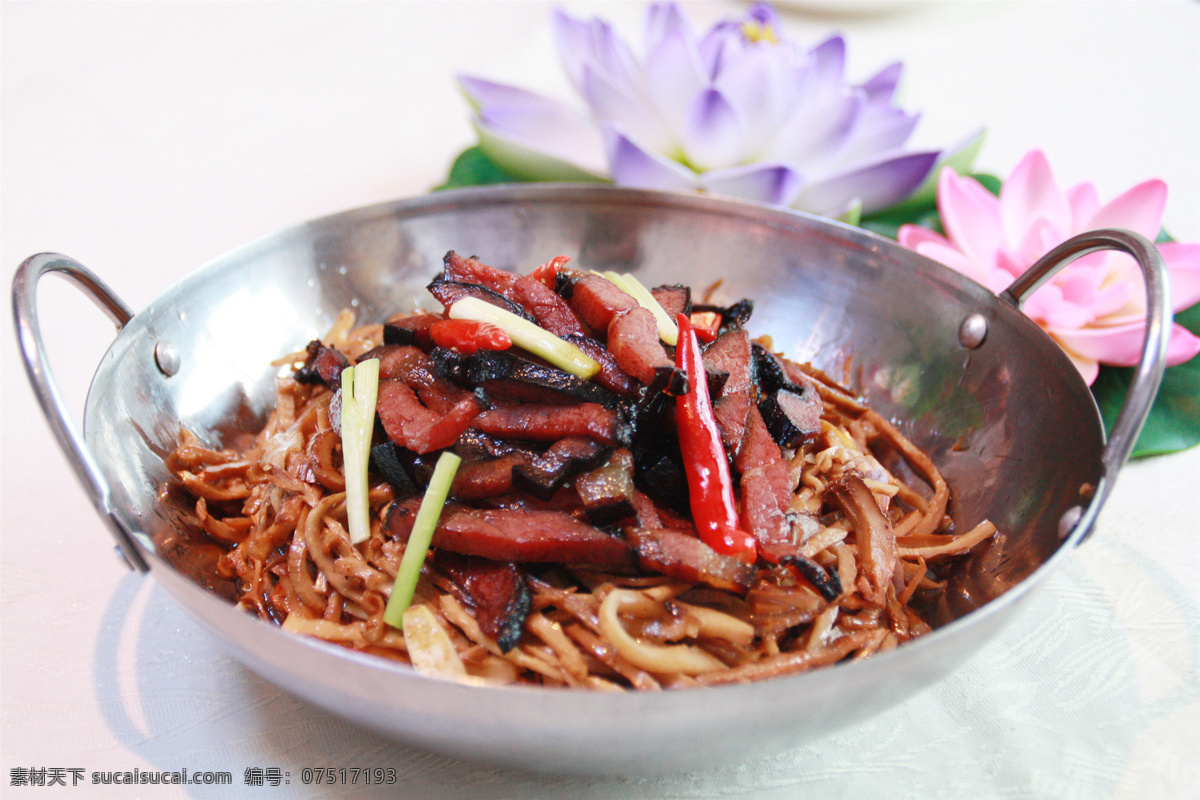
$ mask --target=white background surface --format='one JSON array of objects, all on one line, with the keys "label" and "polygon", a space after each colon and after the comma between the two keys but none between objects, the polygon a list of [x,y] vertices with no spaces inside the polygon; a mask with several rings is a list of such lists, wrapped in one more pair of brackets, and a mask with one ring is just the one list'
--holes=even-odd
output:
[{"label": "white background surface", "polygon": [[[0,793],[7,797],[135,796],[90,786],[54,790],[10,787],[12,768],[79,767],[86,770],[227,770],[235,789],[139,787],[144,797],[351,797],[365,791],[300,787],[296,776],[304,766],[395,767],[405,797],[746,798],[900,796],[945,797],[1187,797],[1197,795],[1200,748],[1200,451],[1140,462],[1126,468],[1093,536],[1047,584],[1023,617],[950,679],[875,719],[810,746],[737,768],[643,780],[582,780],[504,773],[399,747],[293,699],[235,663],[150,580],[127,572],[59,453],[25,383],[7,309],[3,341],[1,734]],[[135,311],[191,270],[249,239],[312,217],[429,190],[473,137],[452,76],[460,70],[551,91],[563,85],[550,34],[550,5],[539,3],[4,3],[2,7],[2,258],[7,275],[35,251],[62,251],[94,269]],[[810,46],[836,30],[847,34],[850,76],[861,80],[894,59],[905,60],[905,105],[925,112],[914,143],[950,145],[984,124],[991,130],[977,167],[1005,175],[1032,146],[1045,149],[1063,186],[1092,179],[1105,200],[1146,178],[1162,177],[1171,187],[1165,225],[1179,240],[1200,241],[1200,5],[1181,2],[904,3],[883,14],[829,14],[831,3],[789,4],[787,32]],[[54,367],[72,407],[81,410],[89,378],[114,333],[105,319],[65,283],[44,281],[41,308]],[[640,42],[641,3],[564,3],[578,14],[598,12]],[[288,787],[242,787],[243,771],[257,765],[291,772]],[[699,25],[742,8],[734,3],[697,3],[686,8]]]}]

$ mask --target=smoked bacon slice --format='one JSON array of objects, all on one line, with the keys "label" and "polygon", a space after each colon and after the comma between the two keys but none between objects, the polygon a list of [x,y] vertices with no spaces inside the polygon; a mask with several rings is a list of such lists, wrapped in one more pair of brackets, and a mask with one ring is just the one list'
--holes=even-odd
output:
[{"label": "smoked bacon slice", "polygon": [[398,445],[419,454],[424,454],[452,445],[467,428],[479,413],[479,403],[473,395],[466,395],[443,413],[438,413],[422,404],[410,386],[402,380],[382,380],[379,385],[377,401],[377,413],[389,438]]},{"label": "smoked bacon slice", "polygon": [[502,562],[440,550],[435,554],[434,567],[449,579],[454,591],[475,617],[483,633],[494,640],[503,652],[511,650],[519,640],[524,622],[530,610],[531,600],[527,577],[519,565],[512,562]]},{"label": "smoked bacon slice", "polygon": [[596,403],[581,403],[573,405],[529,403],[493,407],[477,416],[471,427],[498,438],[553,442],[569,436],[584,436],[609,445],[615,445],[628,439],[630,434],[628,423],[623,420],[618,412]]},{"label": "smoked bacon slice", "polygon": [[749,335],[742,329],[725,332],[704,350],[703,357],[706,371],[729,373],[720,393],[713,400],[713,412],[727,453],[735,453],[743,437],[752,400],[751,351]]},{"label": "smoked bacon slice", "polygon": [[[634,552],[625,541],[586,524],[565,512],[527,509],[477,509],[451,503],[444,508],[433,536],[432,546],[458,553],[503,561],[543,563],[548,562],[590,566],[608,570],[630,571],[634,566]],[[392,503],[386,511],[384,524],[388,536],[404,540],[409,536],[420,502],[417,497]]]}]

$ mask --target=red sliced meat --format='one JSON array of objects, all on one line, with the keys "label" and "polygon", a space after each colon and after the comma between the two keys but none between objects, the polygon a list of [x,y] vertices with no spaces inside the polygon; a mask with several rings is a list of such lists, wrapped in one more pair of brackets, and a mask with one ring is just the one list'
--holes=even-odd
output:
[{"label": "red sliced meat", "polygon": [[724,333],[704,350],[703,359],[707,370],[727,372],[729,376],[720,393],[713,401],[714,416],[721,434],[722,441],[728,452],[734,452],[743,437],[748,413],[752,404],[751,392],[752,384],[750,368],[751,358],[750,338],[747,332],[740,329]]},{"label": "red sliced meat", "polygon": [[590,438],[579,436],[567,436],[555,442],[545,452],[535,456],[530,462],[514,466],[513,477],[514,486],[544,499],[550,499],[561,487],[566,480],[599,465],[610,452],[610,448]]},{"label": "red sliced meat", "polygon": [[532,463],[533,454],[525,452],[515,451],[496,458],[464,461],[460,464],[451,487],[451,494],[458,498],[475,500],[500,496],[511,492],[513,487],[512,470],[516,465]]},{"label": "red sliced meat", "polygon": [[620,367],[612,353],[600,341],[587,336],[569,335],[563,338],[578,347],[581,351],[599,364],[600,368],[599,372],[591,378],[593,382],[616,393],[624,395],[633,391],[636,385],[634,379]]},{"label": "red sliced meat", "polygon": [[384,345],[365,354],[363,358],[378,358],[380,362],[380,381],[396,379],[402,381],[415,390],[424,406],[439,414],[446,414],[473,395],[440,377],[435,370],[433,361],[427,353],[415,346],[396,346]]},{"label": "red sliced meat", "polygon": [[348,357],[335,348],[326,346],[319,340],[313,340],[306,347],[306,359],[303,365],[294,371],[294,378],[301,383],[323,383],[332,388],[340,387],[342,371],[351,365]]},{"label": "red sliced meat", "polygon": [[645,494],[635,489],[632,495],[631,500],[635,510],[639,526],[648,529],[655,529],[664,527],[657,509],[651,498]]},{"label": "red sliced meat", "polygon": [[[452,552],[497,560],[536,563],[554,562],[625,571],[634,568],[634,552],[625,541],[586,524],[565,512],[527,509],[475,509],[451,503],[443,511],[432,540],[432,546]],[[413,498],[392,503],[385,515],[385,525],[388,535],[405,541],[409,535],[421,500]]]},{"label": "red sliced meat", "polygon": [[785,513],[791,501],[792,489],[790,471],[780,449],[771,436],[756,406],[749,409],[743,440],[734,460],[734,465],[741,475],[740,482],[743,521],[762,544],[789,542],[791,538],[791,527]]},{"label": "red sliced meat", "polygon": [[719,554],[693,534],[663,529],[653,530],[634,528],[627,532],[628,541],[637,549],[639,566],[644,570],[687,581],[706,584],[715,588],[745,594],[752,585],[756,575],[755,567],[731,556]]},{"label": "red sliced meat", "polygon": [[581,403],[572,405],[527,403],[494,407],[478,415],[471,426],[482,432],[499,438],[554,442],[567,436],[585,436],[607,444],[617,444],[627,437],[627,426],[616,411],[595,403]]},{"label": "red sliced meat", "polygon": [[[429,330],[433,323],[443,318],[442,316],[426,313],[409,315],[405,314],[395,315],[387,320],[384,333],[384,340],[386,344],[405,344],[412,343],[426,351],[434,345],[429,334]],[[393,334],[402,341],[388,341]],[[389,332],[389,328],[401,330]]]},{"label": "red sliced meat", "polygon": [[661,285],[650,290],[652,295],[666,313],[669,319],[674,320],[678,314],[691,315],[691,288],[680,284],[673,285]]},{"label": "red sliced meat", "polygon": [[419,454],[427,453],[451,446],[468,427],[479,412],[479,405],[473,395],[465,395],[444,413],[435,412],[422,404],[410,386],[401,380],[385,380],[380,382],[377,400],[377,413],[389,438],[397,444]]},{"label": "red sliced meat", "polygon": [[598,332],[607,331],[614,316],[624,311],[640,307],[637,302],[610,280],[600,275],[589,273],[580,273],[575,275],[571,285],[571,293],[568,299],[571,309],[593,330]]},{"label": "red sliced meat", "polygon": [[786,505],[782,508],[776,497],[772,484],[762,469],[756,469],[743,474],[740,481],[742,516],[745,525],[761,544],[774,544],[791,542],[791,525],[785,514]]},{"label": "red sliced meat", "polygon": [[[485,264],[474,258],[463,258],[451,250],[444,259],[444,278],[452,282],[479,285],[494,293],[504,300],[512,303],[528,314],[544,329],[558,336],[587,335],[587,331],[566,301],[543,282],[531,276],[523,276]],[[500,302],[483,297],[487,301],[500,306]],[[445,305],[449,305],[446,299],[439,297]]]},{"label": "red sliced meat", "polygon": [[574,312],[565,300],[544,284],[529,276],[519,276],[515,282],[512,291],[511,298],[532,314],[542,328],[560,337],[573,336],[586,336],[587,332]]},{"label": "red sliced meat", "polygon": [[380,380],[400,379],[408,383],[429,384],[434,380],[431,361],[425,352],[413,345],[384,345],[369,351],[360,360],[375,358],[380,361]]},{"label": "red sliced meat", "polygon": [[743,437],[734,459],[734,466],[742,473],[758,468],[769,469],[773,483],[777,484],[780,498],[787,498],[791,492],[789,471],[779,446],[772,438],[757,407],[752,407],[748,413]]},{"label": "red sliced meat", "polygon": [[450,580],[457,595],[472,613],[484,634],[496,641],[501,650],[506,652],[516,645],[531,605],[531,598],[526,573],[514,562],[502,562],[440,550],[434,557],[435,568]]},{"label": "red sliced meat", "polygon": [[463,298],[473,298],[496,307],[532,322],[536,322],[533,316],[527,313],[523,307],[514,300],[485,286],[473,283],[465,283],[438,278],[428,285],[427,289],[446,309]]},{"label": "red sliced meat", "polygon": [[812,442],[821,431],[821,416],[823,405],[820,396],[811,388],[791,386],[781,388],[764,398],[759,404],[759,408],[773,437],[782,447],[794,448]]},{"label": "red sliced meat", "polygon": [[517,274],[485,264],[474,257],[463,257],[450,250],[443,259],[444,277],[454,282],[479,284],[507,298],[518,278]]},{"label": "red sliced meat", "polygon": [[615,314],[607,329],[608,348],[621,369],[645,385],[654,384],[664,373],[668,374],[675,369],[674,361],[668,357],[659,337],[658,325],[651,311],[638,306]]}]

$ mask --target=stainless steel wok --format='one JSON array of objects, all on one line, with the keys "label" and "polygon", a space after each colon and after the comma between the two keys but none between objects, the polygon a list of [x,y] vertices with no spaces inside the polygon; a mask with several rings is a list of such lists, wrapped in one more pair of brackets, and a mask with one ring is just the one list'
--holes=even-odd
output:
[{"label": "stainless steel wok", "polygon": [[[1059,247],[1000,296],[890,241],[827,220],[735,201],[599,187],[537,184],[450,192],[350,211],[283,230],[242,247],[193,273],[135,315],[94,274],[65,256],[41,253],[22,264],[13,282],[15,319],[29,377],[60,443],[131,567],[148,571],[246,666],[287,690],[331,712],[421,748],[508,767],[568,773],[639,773],[681,770],[760,756],[819,737],[898,703],[943,677],[993,636],[1051,569],[1087,536],[1135,439],[1160,382],[1170,318],[1163,267],[1155,247],[1134,233],[1110,230],[1086,234]],[[934,458],[955,492],[952,515],[964,525],[989,517],[1004,534],[954,579],[946,623],[922,640],[870,659],[752,685],[617,695],[556,689],[473,687],[427,678],[379,659],[283,632],[234,608],[204,571],[209,558],[188,505],[171,492],[162,456],[173,447],[180,424],[213,443],[261,424],[273,399],[274,359],[323,334],[341,308],[354,307],[364,322],[427,302],[424,288],[449,248],[522,271],[562,253],[588,269],[632,271],[646,282],[684,282],[701,289],[721,279],[718,300],[755,299],[752,333],[771,335],[778,349],[852,381],[855,388]],[[1123,250],[1140,261],[1148,294],[1147,339],[1126,405],[1108,443],[1091,393],[1057,345],[1019,311],[1019,303],[1060,266],[1097,248]],[[51,271],[72,279],[108,313],[120,331],[96,371],[85,407],[82,438],[76,433],[49,371],[36,317],[36,283]]]}]

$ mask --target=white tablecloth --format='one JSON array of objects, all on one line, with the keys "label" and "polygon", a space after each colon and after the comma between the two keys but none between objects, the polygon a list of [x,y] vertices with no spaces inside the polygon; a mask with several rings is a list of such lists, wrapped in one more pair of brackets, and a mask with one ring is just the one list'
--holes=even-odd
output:
[{"label": "white tablecloth", "polygon": [[[392,767],[402,780],[396,796],[431,798],[986,797],[1171,798],[1197,795],[1200,748],[1200,450],[1139,462],[1126,468],[1093,536],[1043,588],[1030,610],[951,678],[889,712],[811,746],[732,769],[638,780],[580,780],[500,772],[399,747],[296,700],[232,661],[153,581],[127,572],[49,434],[22,375],[10,319],[3,328],[2,737],[0,793],[7,797],[362,797],[365,788],[303,787],[296,778],[305,766]],[[92,267],[136,310],[200,264],[262,233],[339,210],[428,191],[473,136],[452,76],[462,70],[556,92],[564,84],[553,51],[548,3],[73,3],[5,2],[2,11],[2,255],[8,274],[29,254],[56,249]],[[1004,175],[1030,147],[1044,148],[1064,185],[1092,179],[1105,199],[1155,175],[1171,184],[1165,225],[1182,241],[1200,241],[1200,5],[1181,2],[904,3],[866,14],[874,6],[788,5],[788,33],[811,45],[835,30],[848,37],[850,76],[862,79],[895,58],[905,60],[905,106],[924,111],[916,143],[949,145],[985,124],[991,131],[977,166]],[[89,377],[113,334],[110,324],[61,280],[44,282],[42,310],[51,356],[69,402],[81,410]],[[141,787],[136,794],[90,784],[91,772],[138,770],[231,771],[233,789]],[[640,42],[641,3],[565,3],[575,13],[601,13]],[[83,786],[15,787],[22,770],[80,768]],[[246,768],[280,769],[292,775],[291,785],[246,787]],[[698,25],[743,7],[730,2],[688,5]]]}]

